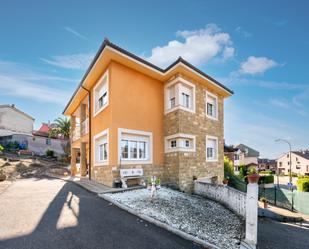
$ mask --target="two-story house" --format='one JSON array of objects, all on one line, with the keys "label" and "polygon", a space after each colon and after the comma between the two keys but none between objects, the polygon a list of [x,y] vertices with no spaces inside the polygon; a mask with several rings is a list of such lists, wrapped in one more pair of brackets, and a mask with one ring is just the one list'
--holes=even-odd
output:
[{"label": "two-story house", "polygon": [[291,172],[300,175],[309,175],[309,150],[301,150],[299,151],[292,151],[290,154],[289,152],[284,154],[277,159],[277,166],[279,173],[280,174],[284,174],[289,175],[290,171],[291,168]]},{"label": "two-story house", "polygon": [[216,178],[218,183],[221,183],[224,175],[223,164],[223,132],[223,106],[224,99],[232,95],[232,91],[186,61],[180,58],[166,68],[162,69],[127,51],[105,40],[99,50],[65,109],[64,114],[71,117],[72,134],[71,149],[72,167],[76,165],[76,155],[80,152],[80,160],[81,174],[86,175],[88,165],[89,178],[111,187],[119,177],[119,169],[142,168],[146,178],[154,175],[161,178],[162,182],[173,184],[183,190],[189,191],[193,185],[193,178]]}]

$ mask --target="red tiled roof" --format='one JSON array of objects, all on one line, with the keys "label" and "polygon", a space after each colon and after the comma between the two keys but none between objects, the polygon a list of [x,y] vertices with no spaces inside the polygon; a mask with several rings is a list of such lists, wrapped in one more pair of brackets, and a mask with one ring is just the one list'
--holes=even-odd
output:
[{"label": "red tiled roof", "polygon": [[38,129],[40,130],[36,130],[39,132],[46,133],[48,133],[50,129],[48,124],[44,123],[43,122],[40,128]]}]

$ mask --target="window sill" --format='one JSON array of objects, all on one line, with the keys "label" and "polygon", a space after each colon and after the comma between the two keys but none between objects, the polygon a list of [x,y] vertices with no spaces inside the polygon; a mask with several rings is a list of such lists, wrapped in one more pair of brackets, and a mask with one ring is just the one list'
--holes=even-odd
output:
[{"label": "window sill", "polygon": [[206,162],[218,162],[218,159],[206,159]]},{"label": "window sill", "polygon": [[212,120],[217,121],[218,121],[218,118],[216,117],[211,116],[206,114],[206,117]]},{"label": "window sill", "polygon": [[93,116],[94,118],[96,116],[104,110],[109,104],[108,102],[98,110],[96,111],[94,111]]},{"label": "window sill", "polygon": [[140,160],[136,159],[138,160],[125,159],[121,159],[121,160],[120,164],[122,165],[137,164],[152,164],[152,160]]},{"label": "window sill", "polygon": [[196,152],[195,149],[189,148],[168,148],[170,149],[166,149],[165,152],[165,153],[180,152]]},{"label": "window sill", "polygon": [[179,110],[183,110],[188,112],[195,113],[195,110],[179,105],[180,106],[178,106],[171,108],[165,110],[165,114],[167,114],[174,111]]},{"label": "window sill", "polygon": [[110,163],[107,161],[102,161],[100,162],[96,162],[95,161],[94,166],[106,166]]}]

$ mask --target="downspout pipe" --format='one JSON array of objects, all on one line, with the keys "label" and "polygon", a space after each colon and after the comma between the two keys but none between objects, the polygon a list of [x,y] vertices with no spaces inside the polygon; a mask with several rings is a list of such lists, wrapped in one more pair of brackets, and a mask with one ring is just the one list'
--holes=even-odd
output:
[{"label": "downspout pipe", "polygon": [[88,104],[89,120],[89,134],[88,132],[89,136],[89,166],[88,170],[89,180],[91,180],[91,171],[92,155],[92,147],[91,130],[91,102],[92,104],[91,98],[91,94],[90,90],[85,88],[85,87],[81,85],[81,88],[88,92],[89,100]]}]

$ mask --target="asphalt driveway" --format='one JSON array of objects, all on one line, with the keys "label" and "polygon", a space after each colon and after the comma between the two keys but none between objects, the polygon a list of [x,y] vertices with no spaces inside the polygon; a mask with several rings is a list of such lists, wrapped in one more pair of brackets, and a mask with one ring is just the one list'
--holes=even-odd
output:
[{"label": "asphalt driveway", "polygon": [[202,248],[167,231],[141,220],[134,216],[110,204],[106,201],[81,188],[73,183],[69,183],[58,179],[37,179],[33,178],[28,179],[19,180],[7,188],[0,196],[0,248],[10,249],[23,248],[21,249],[50,248],[64,249],[77,248],[75,249],[83,248],[120,249],[124,248],[129,249],[140,249],[144,248],[151,249],[163,249]]}]

